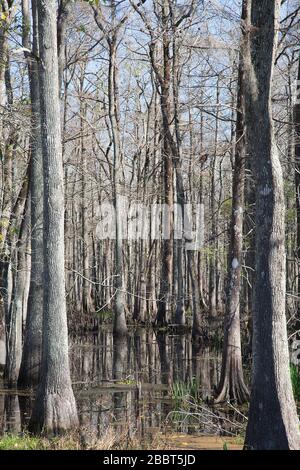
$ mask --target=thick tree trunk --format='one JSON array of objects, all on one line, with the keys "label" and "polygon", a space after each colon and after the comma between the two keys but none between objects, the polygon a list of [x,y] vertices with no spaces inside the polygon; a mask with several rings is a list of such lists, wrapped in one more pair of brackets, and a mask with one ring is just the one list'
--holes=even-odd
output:
[{"label": "thick tree trunk", "polygon": [[64,254],[64,205],[62,151],[61,142],[60,110],[58,78],[56,23],[56,0],[40,0],[38,4],[40,63],[39,73],[40,77],[40,94],[44,183],[44,216],[43,220],[44,238],[44,272],[43,325],[43,344],[40,385],[38,389],[29,427],[31,431],[49,434],[56,434],[66,430],[72,429],[78,425],[77,409],[71,383],[68,352],[68,338],[65,291]]},{"label": "thick tree trunk", "polygon": [[[174,200],[173,187],[173,169],[172,158],[170,154],[169,144],[165,143],[163,146],[163,162],[164,184],[164,203],[166,209],[163,216],[164,218],[164,225],[167,233],[166,238],[162,240],[162,258],[160,284],[159,300],[157,309],[156,324],[159,326],[163,326],[169,324],[172,299],[173,269],[173,212],[172,212]],[[164,129],[162,133],[166,133]]]},{"label": "thick tree trunk", "polygon": [[[32,136],[31,141],[30,180],[31,214],[31,272],[26,321],[25,334],[21,364],[18,382],[19,387],[33,387],[38,384],[41,359],[42,345],[43,290],[43,169],[41,139],[40,116],[39,86],[38,77],[38,66],[36,60],[27,55],[32,112],[31,119]],[[38,54],[37,4],[35,0],[32,0],[32,22],[33,32],[32,53],[36,58]],[[23,43],[24,47],[28,48],[28,37],[30,30],[30,22],[29,17],[28,0],[23,0]]]},{"label": "thick tree trunk", "polygon": [[174,222],[173,212],[174,198],[174,180],[172,154],[172,137],[170,132],[171,118],[171,96],[170,92],[171,80],[170,36],[168,29],[168,2],[162,1],[162,11],[161,9],[163,32],[162,38],[163,44],[163,51],[162,55],[163,69],[163,75],[158,72],[157,80],[161,84],[160,97],[162,117],[162,150],[163,172],[163,199],[166,209],[164,216],[164,226],[166,230],[166,238],[162,240],[162,249],[161,272],[159,299],[156,320],[157,326],[163,326],[169,323],[170,319],[170,312],[172,305],[173,269],[173,244]]},{"label": "thick tree trunk", "polygon": [[273,131],[271,93],[271,87],[280,4],[281,0],[252,0],[251,23],[246,25],[249,38],[247,46],[246,69],[245,73],[247,78],[246,93],[246,121],[249,152],[253,161],[253,168],[256,186],[256,278],[253,309],[253,373],[249,417],[245,441],[245,449],[300,449],[299,423],[291,383],[289,367],[289,356],[285,312],[285,244],[284,201],[282,172]]},{"label": "thick tree trunk", "polygon": [[[243,255],[242,251],[243,247],[243,222],[244,200],[245,174],[245,158],[246,154],[245,149],[244,124],[244,78],[243,49],[241,52],[238,75],[237,117],[236,122],[236,137],[234,171],[232,189],[232,195],[231,236],[228,262],[228,287],[225,320],[224,325],[224,338],[221,375],[216,402],[231,400],[242,403],[248,400],[249,394],[243,378],[240,329],[240,298]],[[242,11],[242,21],[246,21],[247,7],[247,0],[244,0]]]}]

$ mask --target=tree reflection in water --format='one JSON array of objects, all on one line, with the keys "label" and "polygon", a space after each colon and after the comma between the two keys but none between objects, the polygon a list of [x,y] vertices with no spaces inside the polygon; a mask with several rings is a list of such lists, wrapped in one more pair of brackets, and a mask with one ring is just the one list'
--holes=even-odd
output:
[{"label": "tree reflection in water", "polygon": [[[214,386],[217,384],[220,367],[220,353],[203,346],[194,345],[190,334],[180,335],[165,334],[144,328],[137,328],[126,336],[114,337],[111,331],[104,329],[97,334],[75,336],[70,338],[70,351],[72,378],[79,412],[80,426],[84,442],[88,445],[92,440],[102,438],[111,427],[120,435],[128,434],[128,438],[132,438],[136,433],[142,437],[164,429],[167,417],[174,405],[172,398],[172,387],[174,383],[186,383],[194,379],[198,381],[201,398],[204,402],[211,399]],[[26,427],[30,413],[33,394],[20,392],[20,396],[3,391],[3,384],[0,399],[0,417],[3,431],[18,432]]]}]

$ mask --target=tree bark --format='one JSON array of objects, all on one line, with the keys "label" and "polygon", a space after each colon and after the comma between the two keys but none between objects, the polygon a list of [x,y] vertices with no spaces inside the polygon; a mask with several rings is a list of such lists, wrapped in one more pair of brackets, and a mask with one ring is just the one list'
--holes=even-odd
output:
[{"label": "tree bark", "polygon": [[44,238],[44,272],[43,276],[44,284],[43,313],[43,344],[40,382],[29,426],[30,430],[38,433],[57,434],[67,430],[72,429],[78,425],[77,409],[71,383],[68,352],[68,338],[65,291],[64,252],[64,210],[63,177],[58,71],[57,52],[56,7],[56,0],[41,0],[38,4],[38,20],[40,59],[39,75],[40,79],[40,97],[44,185],[44,213],[43,220]]},{"label": "tree bark", "polygon": [[[31,101],[31,133],[30,182],[31,214],[31,270],[24,343],[18,383],[19,387],[35,387],[38,383],[42,349],[43,286],[43,169],[41,139],[40,114],[39,86],[38,75],[38,66],[36,58],[38,53],[37,2],[32,0],[32,27],[33,31],[32,52],[33,57],[27,53],[26,56],[28,65],[29,81]],[[29,45],[30,22],[29,15],[28,0],[23,0],[23,44],[27,49]]]},{"label": "tree bark", "polygon": [[290,378],[288,345],[285,312],[285,244],[284,200],[282,172],[273,130],[271,92],[271,87],[276,46],[276,32],[278,28],[278,18],[281,0],[252,0],[250,24],[246,24],[248,38],[246,64],[246,122],[249,151],[252,158],[256,189],[256,278],[253,308],[253,365],[252,384],[249,415],[245,441],[245,449],[300,449],[299,423]]},{"label": "tree bark", "polygon": [[168,21],[168,2],[164,0],[161,9],[163,33],[162,32],[163,52],[162,60],[163,64],[163,74],[157,71],[157,80],[160,85],[160,97],[162,117],[162,150],[163,172],[163,199],[166,209],[164,216],[164,224],[167,233],[166,238],[162,240],[162,249],[161,272],[159,299],[156,320],[157,326],[164,326],[168,324],[170,320],[170,311],[172,303],[173,271],[173,244],[174,223],[173,216],[174,192],[172,150],[172,139],[170,131],[171,117],[171,96],[170,92],[171,78],[170,35],[168,29],[169,28]]}]

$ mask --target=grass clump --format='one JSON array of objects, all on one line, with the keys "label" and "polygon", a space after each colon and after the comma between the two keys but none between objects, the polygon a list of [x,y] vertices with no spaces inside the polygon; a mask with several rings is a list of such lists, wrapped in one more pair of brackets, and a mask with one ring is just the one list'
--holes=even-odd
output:
[{"label": "grass clump", "polygon": [[35,450],[44,449],[43,442],[41,438],[31,436],[26,434],[22,435],[18,435],[4,434],[0,439],[0,450]]},{"label": "grass clump", "polygon": [[29,433],[13,434],[6,433],[0,437],[0,450],[76,450],[80,449],[80,443],[77,437],[67,436],[55,437],[47,439],[48,438],[30,435]]},{"label": "grass clump", "polygon": [[130,432],[129,428],[121,432],[113,427],[109,427],[100,439],[87,430],[82,429],[80,433],[76,431],[72,433],[50,438],[33,436],[28,433],[12,434],[7,433],[0,436],[0,450],[90,450],[134,450],[143,449],[147,450],[156,449],[167,449],[168,447],[163,438],[159,435],[150,435],[143,439],[134,433]]},{"label": "grass clump", "polygon": [[201,401],[199,381],[194,377],[186,382],[176,382],[172,385],[171,394],[172,399],[174,402],[174,409],[177,410],[181,408],[188,401],[192,401],[197,403]]},{"label": "grass clump", "polygon": [[99,322],[105,323],[109,323],[112,321],[113,317],[113,312],[110,310],[100,310],[95,312],[96,317],[101,321]]}]

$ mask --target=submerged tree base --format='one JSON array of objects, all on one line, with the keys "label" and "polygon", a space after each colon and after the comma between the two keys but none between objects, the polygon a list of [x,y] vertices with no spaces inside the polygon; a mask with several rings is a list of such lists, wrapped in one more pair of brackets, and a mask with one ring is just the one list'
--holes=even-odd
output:
[{"label": "submerged tree base", "polygon": [[40,377],[41,355],[41,348],[36,348],[34,353],[29,354],[22,361],[18,378],[17,384],[18,388],[28,389],[32,389],[38,386]]},{"label": "submerged tree base", "polygon": [[248,402],[250,395],[248,389],[245,384],[243,380],[235,379],[230,382],[228,381],[224,382],[221,390],[219,390],[213,402],[217,404],[225,402],[232,402],[241,405]]},{"label": "submerged tree base", "polygon": [[76,429],[79,424],[75,399],[72,390],[66,390],[65,393],[57,394],[59,393],[47,393],[44,395],[40,394],[37,398],[29,424],[29,432],[40,435],[51,436],[61,435],[72,429]]},{"label": "submerged tree base", "polygon": [[227,362],[225,370],[223,372],[216,396],[214,401],[216,404],[228,401],[236,403],[241,405],[249,401],[250,396],[249,391],[244,381],[241,360],[241,358],[236,358],[227,358]]}]

